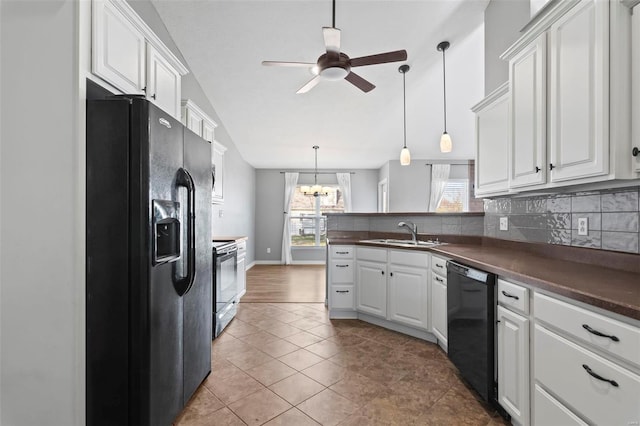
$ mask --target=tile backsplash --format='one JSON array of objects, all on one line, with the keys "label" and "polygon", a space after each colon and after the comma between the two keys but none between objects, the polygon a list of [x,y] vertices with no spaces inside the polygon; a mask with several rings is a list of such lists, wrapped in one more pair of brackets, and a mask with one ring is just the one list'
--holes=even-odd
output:
[{"label": "tile backsplash", "polygon": [[417,225],[419,234],[479,235],[483,235],[484,229],[484,217],[480,215],[457,215],[453,214],[441,215],[434,214],[422,215],[400,214],[388,213],[382,216],[374,214],[370,215],[363,214],[355,215],[328,215],[327,231],[359,231],[392,232],[406,233],[408,231],[398,228],[399,221],[409,221]]},{"label": "tile backsplash", "polygon": [[[485,218],[484,223],[484,236],[521,241],[538,242],[594,248],[635,253],[640,253],[640,204],[640,186],[611,190],[548,195],[523,198],[500,198],[484,201]],[[588,235],[578,235],[578,218],[586,218],[588,225]],[[500,230],[499,222],[501,217],[508,217],[508,231]]]}]

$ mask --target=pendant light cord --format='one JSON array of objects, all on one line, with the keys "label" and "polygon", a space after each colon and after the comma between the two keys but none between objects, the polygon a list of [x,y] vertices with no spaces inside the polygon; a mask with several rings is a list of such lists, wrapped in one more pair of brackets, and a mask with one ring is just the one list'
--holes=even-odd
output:
[{"label": "pendant light cord", "polygon": [[332,27],[335,28],[335,0],[333,0],[332,17]]},{"label": "pendant light cord", "polygon": [[404,140],[404,144],[403,148],[407,148],[406,143],[406,79],[405,77],[406,71],[402,73],[403,75],[403,117],[404,119],[403,124]]},{"label": "pendant light cord", "polygon": [[447,130],[447,127],[446,122],[447,118],[446,99],[446,75],[445,56],[445,52],[446,48],[442,48],[443,58],[443,85],[444,103],[443,101],[444,109],[444,131],[446,134]]},{"label": "pendant light cord", "polygon": [[314,185],[317,185],[317,151],[319,147],[318,146],[314,146],[313,148],[315,152],[315,166],[314,181]]}]

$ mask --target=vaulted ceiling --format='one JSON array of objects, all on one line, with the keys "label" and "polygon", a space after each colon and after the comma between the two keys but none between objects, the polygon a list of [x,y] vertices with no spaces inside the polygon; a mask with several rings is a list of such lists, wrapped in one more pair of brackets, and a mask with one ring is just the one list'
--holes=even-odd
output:
[{"label": "vaulted ceiling", "polygon": [[[297,90],[314,76],[307,68],[262,67],[262,60],[314,62],[324,51],[322,26],[331,26],[332,4],[330,0],[256,1],[234,0],[153,0],[154,5],[189,66],[202,87],[243,158],[256,168],[313,168],[314,154],[311,146],[319,144],[318,165],[322,168],[377,168],[389,160],[398,158],[403,142],[403,82],[397,67],[405,63],[412,67],[406,75],[407,143],[414,159],[466,159],[474,157],[474,122],[470,107],[484,96],[484,38],[483,15],[489,0],[336,0],[336,27],[342,30],[342,50],[352,58],[401,49],[407,49],[408,61],[360,67],[353,71],[377,86],[372,92],[364,93],[346,81],[324,81],[306,94],[296,94]],[[443,107],[442,54],[435,47],[444,39],[452,44],[446,53],[447,101],[447,129],[453,138],[453,153],[440,154],[438,144],[443,128]]]}]

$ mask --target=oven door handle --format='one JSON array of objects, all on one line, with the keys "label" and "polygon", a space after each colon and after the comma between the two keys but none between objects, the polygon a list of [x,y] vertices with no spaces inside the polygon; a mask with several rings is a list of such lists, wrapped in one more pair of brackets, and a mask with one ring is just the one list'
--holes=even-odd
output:
[{"label": "oven door handle", "polygon": [[176,262],[173,266],[173,283],[177,293],[181,296],[185,295],[192,287],[195,277],[195,187],[193,179],[187,170],[180,168],[177,173],[176,182],[176,186],[186,188],[187,192],[187,246],[186,250],[187,272],[187,276],[181,277],[177,274]]}]

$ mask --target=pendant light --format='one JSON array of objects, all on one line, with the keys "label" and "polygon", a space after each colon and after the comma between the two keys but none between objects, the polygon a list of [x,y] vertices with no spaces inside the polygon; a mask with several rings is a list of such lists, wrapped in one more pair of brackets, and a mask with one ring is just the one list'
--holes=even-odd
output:
[{"label": "pendant light", "polygon": [[410,69],[409,65],[403,64],[405,65],[400,66],[398,70],[403,76],[403,115],[404,119],[403,123],[404,139],[404,145],[401,151],[400,156],[400,164],[404,166],[406,165],[410,165],[410,152],[406,144],[406,88],[405,75]]},{"label": "pendant light", "polygon": [[326,187],[323,187],[317,183],[317,176],[318,172],[317,163],[317,151],[320,147],[314,144],[313,148],[315,152],[315,162],[314,181],[314,185],[310,187],[311,186],[305,185],[300,187],[301,192],[305,195],[313,196],[315,197],[322,196],[326,196],[329,194],[330,188]]},{"label": "pendant light", "polygon": [[443,153],[447,153],[452,151],[452,141],[450,136],[447,132],[446,127],[446,76],[445,55],[445,51],[450,47],[450,43],[447,41],[443,41],[437,45],[437,50],[442,51],[443,57],[443,95],[444,115],[444,131],[441,137],[440,142],[440,151]]}]

